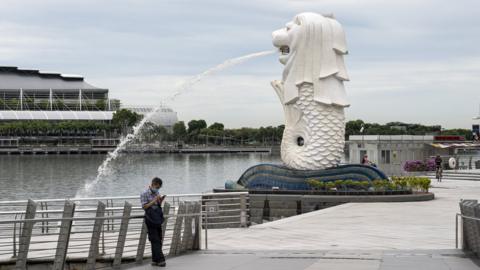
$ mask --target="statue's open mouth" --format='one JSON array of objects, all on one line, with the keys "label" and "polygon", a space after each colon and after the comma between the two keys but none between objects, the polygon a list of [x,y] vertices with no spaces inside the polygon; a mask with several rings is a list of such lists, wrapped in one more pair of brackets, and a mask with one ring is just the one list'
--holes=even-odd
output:
[{"label": "statue's open mouth", "polygon": [[281,46],[280,49],[279,49],[282,55],[288,55],[290,51],[290,48],[287,46]]}]

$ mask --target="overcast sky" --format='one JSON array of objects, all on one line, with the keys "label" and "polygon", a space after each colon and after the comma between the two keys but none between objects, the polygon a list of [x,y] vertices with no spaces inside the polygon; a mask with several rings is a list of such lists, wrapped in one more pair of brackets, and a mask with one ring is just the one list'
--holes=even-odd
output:
[{"label": "overcast sky", "polygon": [[[427,124],[439,124],[447,128],[470,128],[474,117],[479,115],[480,91],[480,1],[476,0],[304,0],[227,0],[177,0],[173,1],[121,0],[109,1],[87,0],[78,1],[50,0],[37,1],[1,0],[0,5],[0,65],[5,65],[83,75],[89,83],[99,87],[109,88],[111,97],[120,99],[125,104],[157,104],[169,96],[182,81],[230,58],[271,49],[271,32],[283,26],[298,13],[308,11],[333,14],[345,29],[350,54],[345,58],[351,81],[346,83],[347,93],[352,106],[346,110],[347,118],[382,123],[393,121]],[[178,114],[180,120],[201,119],[222,122],[228,127],[279,125],[283,123],[283,110],[269,82],[281,77],[282,67],[276,54],[255,59],[209,76],[169,104]]]}]

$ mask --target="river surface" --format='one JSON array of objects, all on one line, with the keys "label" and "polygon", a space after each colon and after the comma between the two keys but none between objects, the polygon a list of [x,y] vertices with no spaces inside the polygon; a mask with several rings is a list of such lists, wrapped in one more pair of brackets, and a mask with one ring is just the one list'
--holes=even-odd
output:
[{"label": "river surface", "polygon": [[[237,180],[244,171],[251,166],[261,163],[270,163],[277,164],[281,163],[280,156],[263,153],[243,153],[241,154],[126,154],[111,163],[113,173],[105,178],[93,188],[87,197],[110,196],[124,196],[137,195],[146,188],[154,176],[162,178],[164,182],[162,193],[170,194],[189,193],[198,193],[210,191],[215,187],[223,187],[225,180]],[[0,156],[0,200],[12,200],[52,198],[67,198],[74,197],[78,190],[82,190],[86,183],[95,180],[98,166],[104,161],[105,155],[29,155],[21,156],[13,155],[11,156]]]}]

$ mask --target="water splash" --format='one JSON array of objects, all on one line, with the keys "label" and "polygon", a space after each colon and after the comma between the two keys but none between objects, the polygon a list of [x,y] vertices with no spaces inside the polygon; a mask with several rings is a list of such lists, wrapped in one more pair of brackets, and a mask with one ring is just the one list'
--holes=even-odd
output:
[{"label": "water splash", "polygon": [[[93,187],[95,187],[103,178],[111,173],[109,166],[111,162],[117,158],[122,150],[124,150],[128,143],[138,136],[143,126],[157,113],[163,108],[159,106],[145,116],[138,124],[133,127],[133,133],[129,134],[121,140],[116,149],[112,152],[108,153],[107,157],[97,169],[97,175],[94,181],[86,184],[83,189],[77,192],[76,197],[83,197],[89,194]],[[168,101],[172,101],[181,94],[183,94],[195,84],[199,82],[206,77],[214,73],[242,63],[251,59],[272,54],[276,52],[275,50],[270,50],[250,54],[235,58],[229,59],[218,65],[208,69],[205,71],[195,76],[189,78],[179,85],[171,96],[167,98]]]}]

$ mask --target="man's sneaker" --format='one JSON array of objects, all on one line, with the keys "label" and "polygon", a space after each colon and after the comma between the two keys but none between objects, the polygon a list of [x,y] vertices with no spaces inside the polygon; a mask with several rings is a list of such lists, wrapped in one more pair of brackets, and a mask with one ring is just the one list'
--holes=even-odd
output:
[{"label": "man's sneaker", "polygon": [[161,263],[157,262],[152,262],[151,265],[154,266],[162,267],[166,267],[166,263],[164,262],[159,262]]}]

